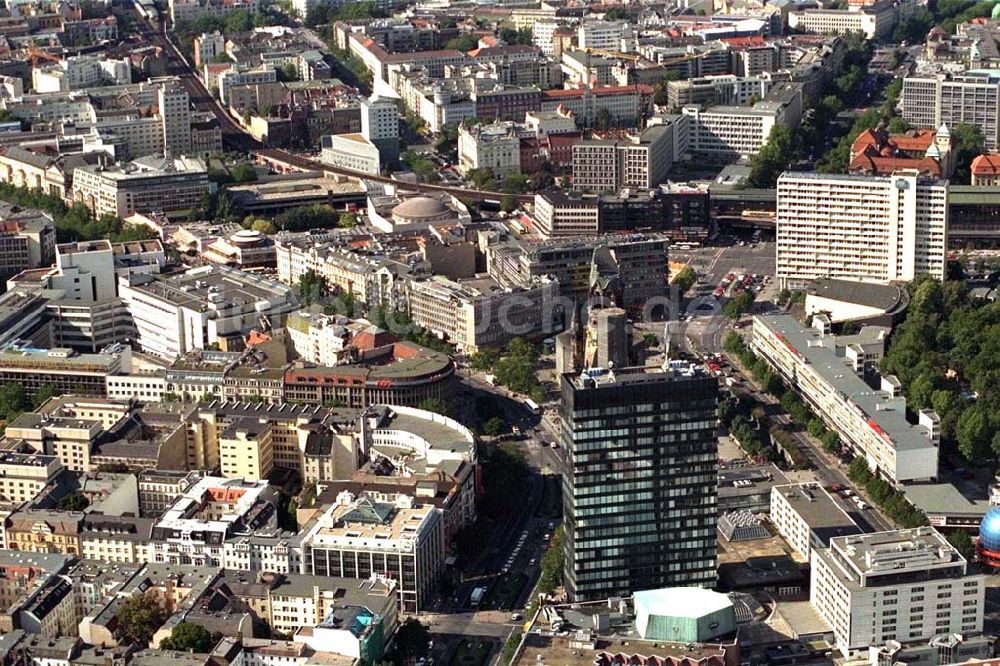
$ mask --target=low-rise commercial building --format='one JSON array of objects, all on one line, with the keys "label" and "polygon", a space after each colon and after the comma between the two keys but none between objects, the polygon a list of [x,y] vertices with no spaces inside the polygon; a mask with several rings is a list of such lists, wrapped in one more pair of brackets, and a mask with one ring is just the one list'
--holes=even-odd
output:
[{"label": "low-rise commercial building", "polygon": [[770,520],[779,533],[802,557],[804,561],[809,561],[813,548],[829,548],[831,538],[863,533],[860,528],[823,487],[815,483],[777,485],[770,489]]},{"label": "low-rise commercial building", "polygon": [[135,325],[138,343],[144,351],[163,359],[172,360],[193,350],[205,348],[224,339],[244,335],[254,328],[260,328],[265,317],[272,326],[280,326],[284,316],[299,305],[291,288],[263,277],[222,266],[206,266],[189,270],[183,274],[166,277],[155,275],[139,275],[122,278],[119,284],[119,294]]},{"label": "low-rise commercial building", "polygon": [[756,315],[753,320],[752,348],[784,379],[797,391],[823,421],[837,432],[845,443],[866,459],[870,467],[895,485],[909,481],[930,480],[937,478],[940,431],[939,419],[932,410],[920,410],[917,426],[907,420],[905,398],[895,378],[882,378],[881,390],[872,389],[862,377],[866,366],[880,358],[885,341],[881,332],[866,343],[863,338],[836,337],[816,328],[805,328],[789,314]]},{"label": "low-rise commercial building", "polygon": [[276,527],[277,511],[270,497],[267,481],[248,481],[215,477],[203,477],[171,504],[153,526],[149,547],[151,562],[219,568],[223,566],[223,552],[226,539],[236,534],[244,533],[251,534],[258,530]]},{"label": "low-rise commercial building", "polygon": [[520,153],[521,149],[521,137],[528,132],[518,130],[518,126],[509,122],[490,125],[475,125],[470,127],[463,124],[459,127],[458,146],[459,161],[457,166],[460,172],[464,174],[474,169],[489,169],[495,177],[501,177],[509,173],[517,173],[521,171]]},{"label": "low-rise commercial building", "polygon": [[352,133],[350,134],[328,135],[321,137],[321,150],[320,159],[323,163],[378,176],[380,172],[380,156],[379,149],[361,133]]},{"label": "low-rise commercial building", "polygon": [[137,212],[173,212],[199,209],[204,197],[214,188],[209,181],[206,167],[199,159],[188,157],[170,157],[148,156],[122,165],[110,166],[83,166],[74,171],[72,200],[85,205],[98,216],[107,215],[123,218]]},{"label": "low-rise commercial building", "polygon": [[558,281],[547,277],[540,278],[525,288],[514,290],[501,287],[492,277],[453,281],[438,275],[422,279],[406,280],[406,302],[413,322],[449,340],[462,349],[472,351],[484,347],[501,347],[514,337],[536,337],[549,335],[562,326],[562,311],[557,307]]}]

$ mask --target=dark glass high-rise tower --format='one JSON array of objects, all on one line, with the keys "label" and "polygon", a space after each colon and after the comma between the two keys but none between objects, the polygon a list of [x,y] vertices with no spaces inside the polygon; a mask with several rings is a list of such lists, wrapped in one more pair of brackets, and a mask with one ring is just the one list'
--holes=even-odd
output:
[{"label": "dark glass high-rise tower", "polygon": [[716,581],[717,416],[718,380],[686,365],[669,369],[649,368],[600,369],[562,375],[561,384],[562,437],[567,457],[563,487],[565,543],[564,579],[569,598],[575,601],[597,600],[641,590],[671,586],[713,586]]}]

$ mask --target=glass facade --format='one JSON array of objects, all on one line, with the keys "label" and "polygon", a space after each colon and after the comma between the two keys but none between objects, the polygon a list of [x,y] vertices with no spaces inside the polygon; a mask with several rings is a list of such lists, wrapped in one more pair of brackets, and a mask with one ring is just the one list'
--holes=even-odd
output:
[{"label": "glass facade", "polygon": [[646,589],[673,586],[711,587],[716,583],[717,415],[718,386],[715,377],[620,371],[617,378],[584,385],[577,375],[567,375],[562,378],[562,435],[568,465],[564,476],[565,582],[568,594],[575,601],[596,600]]}]

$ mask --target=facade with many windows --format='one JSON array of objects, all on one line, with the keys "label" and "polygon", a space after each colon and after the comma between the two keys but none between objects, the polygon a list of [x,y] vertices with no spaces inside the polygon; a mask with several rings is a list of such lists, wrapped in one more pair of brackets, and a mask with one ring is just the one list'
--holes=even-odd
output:
[{"label": "facade with many windows", "polygon": [[993,70],[970,70],[959,75],[939,74],[920,74],[904,78],[900,99],[900,105],[903,119],[913,126],[937,128],[944,124],[951,128],[963,122],[980,128],[986,150],[997,150],[1000,146],[1000,74]]},{"label": "facade with many windows", "polygon": [[832,627],[836,646],[844,656],[867,654],[869,645],[881,645],[891,640],[907,643],[926,641],[935,636],[947,634],[973,634],[982,632],[985,596],[985,578],[980,575],[968,575],[966,559],[940,534],[930,526],[911,529],[833,538],[828,549],[813,549],[811,558],[812,580],[810,602],[820,616]]},{"label": "facade with many windows", "polygon": [[718,390],[716,379],[686,366],[663,370],[642,368],[598,369],[562,376],[561,430],[568,463],[563,482],[565,545],[564,581],[570,600],[589,601],[630,595],[633,591],[674,586],[714,587],[716,579],[717,418],[716,409]]},{"label": "facade with many windows", "polygon": [[437,586],[444,562],[444,524],[440,510],[432,506],[414,504],[413,498],[402,496],[394,503],[375,501],[364,496],[356,499],[350,492],[344,491],[338,495],[336,503],[305,529],[302,536],[303,572],[322,577],[328,576],[355,579],[368,579],[377,574],[396,581],[401,611],[413,613],[420,612],[437,592]]},{"label": "facade with many windows", "polygon": [[881,283],[912,280],[919,275],[930,275],[942,280],[945,274],[948,220],[948,181],[923,178],[916,170],[900,170],[887,177],[785,172],[778,180],[776,227],[777,277],[783,287],[802,288],[812,279],[823,277]]}]

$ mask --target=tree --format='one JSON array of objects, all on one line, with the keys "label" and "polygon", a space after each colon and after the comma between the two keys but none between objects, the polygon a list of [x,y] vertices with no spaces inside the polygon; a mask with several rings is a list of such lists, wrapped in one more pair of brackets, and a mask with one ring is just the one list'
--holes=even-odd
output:
[{"label": "tree", "polygon": [[62,497],[58,502],[59,509],[66,511],[83,511],[91,504],[86,495],[80,492],[73,492]]},{"label": "tree", "polygon": [[505,175],[503,182],[502,189],[503,193],[515,193],[519,194],[527,192],[528,186],[528,177],[519,172],[512,172]]},{"label": "tree", "polygon": [[484,433],[489,436],[495,437],[506,431],[506,424],[504,420],[499,417],[495,416],[487,421],[484,425]]},{"label": "tree", "polygon": [[358,217],[355,213],[345,212],[340,215],[338,222],[338,226],[342,228],[353,228],[357,226],[358,222]]},{"label": "tree", "polygon": [[659,346],[659,338],[655,334],[651,333],[647,333],[643,335],[643,339],[644,345],[648,348],[655,348]]},{"label": "tree", "polygon": [[974,559],[975,549],[971,537],[963,529],[958,529],[948,535],[948,540],[955,549],[970,562]]},{"label": "tree", "polygon": [[539,591],[545,594],[551,594],[562,582],[564,559],[563,545],[564,541],[564,532],[561,526],[556,532],[541,560],[541,570],[538,585]]},{"label": "tree", "polygon": [[298,287],[298,291],[300,299],[304,305],[309,305],[320,300],[326,296],[328,288],[327,282],[325,277],[316,273],[312,268],[303,273],[299,280]]},{"label": "tree", "polygon": [[672,282],[678,286],[679,293],[682,296],[694,285],[697,280],[697,272],[689,265],[681,269],[673,279]]},{"label": "tree", "polygon": [[117,614],[118,625],[124,640],[135,644],[141,647],[146,647],[155,633],[164,623],[168,617],[166,612],[154,593],[148,592],[129,597],[119,606]]},{"label": "tree", "polygon": [[430,647],[430,639],[427,627],[416,619],[411,617],[404,621],[398,628],[395,635],[395,648],[398,655],[403,661],[411,663],[418,658],[424,657],[428,654]]},{"label": "tree", "polygon": [[597,113],[595,117],[595,129],[602,131],[606,131],[612,127],[613,119],[609,109],[603,106]]},{"label": "tree", "polygon": [[6,421],[13,420],[21,413],[31,408],[31,406],[23,387],[21,384],[9,383],[0,387],[0,418]]},{"label": "tree", "polygon": [[476,168],[467,172],[466,177],[476,189],[483,190],[487,190],[493,187],[494,183],[493,173],[490,169],[482,168]]},{"label": "tree", "polygon": [[499,33],[501,40],[511,45],[530,45],[533,41],[533,36],[531,28],[522,28],[517,30],[510,28],[502,28]]},{"label": "tree", "polygon": [[272,235],[277,233],[277,228],[271,221],[263,219],[256,219],[251,225],[251,229],[266,235]]},{"label": "tree", "polygon": [[993,433],[990,428],[989,421],[981,406],[977,404],[967,408],[958,419],[956,430],[956,437],[960,451],[965,459],[971,462],[981,461],[985,457],[991,446]]},{"label": "tree", "polygon": [[234,181],[239,183],[246,182],[252,182],[257,181],[258,177],[257,171],[252,164],[245,162],[241,162],[232,167],[230,173]]},{"label": "tree", "polygon": [[190,651],[201,654],[210,653],[218,641],[201,625],[187,622],[181,622],[172,629],[171,635],[160,642],[160,648],[165,650]]},{"label": "tree", "polygon": [[433,412],[450,417],[452,414],[452,408],[451,404],[442,398],[438,397],[426,398],[419,404],[419,408],[423,410]]},{"label": "tree", "polygon": [[972,160],[984,151],[984,141],[981,129],[977,126],[966,123],[960,123],[951,129],[953,148],[956,152],[956,169],[954,174],[953,181],[959,183],[971,183],[971,174],[970,169]]},{"label": "tree", "polygon": [[744,291],[727,301],[723,307],[723,314],[732,319],[737,319],[751,308],[754,302],[754,296],[752,292],[748,291]]},{"label": "tree", "polygon": [[792,161],[798,158],[801,146],[797,135],[787,126],[783,124],[775,124],[769,135],[767,143],[750,160],[750,172],[749,181],[752,186],[758,188],[770,189],[775,187],[778,176],[790,165]]},{"label": "tree", "polygon": [[460,51],[466,53],[475,49],[478,47],[479,41],[477,37],[471,34],[465,33],[447,42],[445,46],[446,48]]}]

